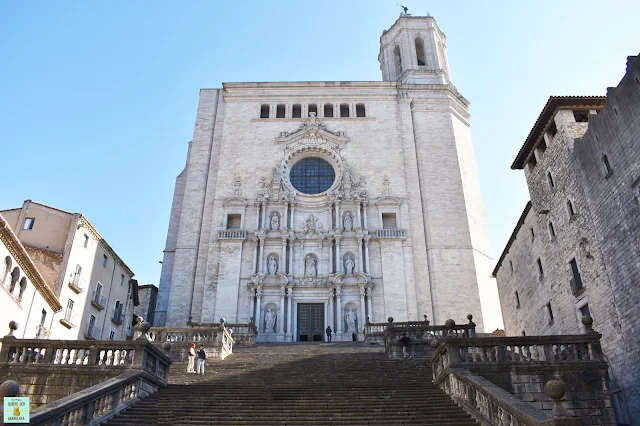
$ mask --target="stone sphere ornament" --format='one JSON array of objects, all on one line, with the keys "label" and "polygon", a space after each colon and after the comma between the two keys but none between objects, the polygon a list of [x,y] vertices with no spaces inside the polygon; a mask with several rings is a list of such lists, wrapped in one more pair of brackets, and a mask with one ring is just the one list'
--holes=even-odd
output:
[{"label": "stone sphere ornament", "polygon": [[0,397],[16,397],[19,393],[20,388],[17,382],[16,382],[12,380],[8,380],[0,384]]},{"label": "stone sphere ornament", "polygon": [[169,352],[171,350],[172,346],[170,342],[164,342],[162,346],[162,347],[165,352]]},{"label": "stone sphere ornament", "polygon": [[445,328],[450,329],[450,330],[454,328],[456,324],[454,320],[453,319],[449,319],[445,321]]},{"label": "stone sphere ornament", "polygon": [[556,380],[549,380],[544,387],[544,391],[547,396],[551,399],[557,401],[561,399],[565,394],[565,388],[564,384],[560,381]]},{"label": "stone sphere ornament", "polygon": [[16,321],[10,321],[8,325],[10,330],[8,335],[4,336],[6,338],[14,338],[15,340],[14,331],[18,329],[19,325]]},{"label": "stone sphere ornament", "polygon": [[394,319],[394,318],[390,316],[389,318],[388,316],[388,321],[389,323],[393,323]]}]

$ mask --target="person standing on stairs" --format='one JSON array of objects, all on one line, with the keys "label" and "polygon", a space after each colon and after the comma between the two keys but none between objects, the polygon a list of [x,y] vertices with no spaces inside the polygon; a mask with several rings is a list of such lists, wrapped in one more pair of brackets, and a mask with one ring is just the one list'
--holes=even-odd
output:
[{"label": "person standing on stairs", "polygon": [[195,345],[193,342],[190,346],[188,356],[188,362],[187,373],[196,373],[195,368],[195,360],[196,358]]},{"label": "person standing on stairs", "polygon": [[197,373],[200,374],[204,375],[205,363],[206,357],[206,353],[204,349],[204,347],[201,343],[198,353],[197,368]]},{"label": "person standing on stairs", "polygon": [[410,340],[412,340],[406,335],[405,331],[402,336],[399,340],[402,345],[403,357],[404,359],[411,358],[411,356],[408,352],[408,348]]},{"label": "person standing on stairs", "polygon": [[329,342],[331,342],[332,332],[332,330],[330,326],[328,326],[326,330],[327,340]]}]

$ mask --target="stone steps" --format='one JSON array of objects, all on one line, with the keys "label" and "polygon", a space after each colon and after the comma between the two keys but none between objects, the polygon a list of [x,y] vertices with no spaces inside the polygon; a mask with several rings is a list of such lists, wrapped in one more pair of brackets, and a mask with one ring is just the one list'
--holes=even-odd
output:
[{"label": "stone steps", "polygon": [[110,425],[273,425],[476,425],[477,423],[436,386],[431,381],[432,374],[430,366],[423,359],[389,360],[380,348],[350,342],[334,344],[265,344],[239,349],[224,361],[207,360],[205,376],[186,373],[186,363],[177,362],[171,367],[170,384],[106,423]]}]

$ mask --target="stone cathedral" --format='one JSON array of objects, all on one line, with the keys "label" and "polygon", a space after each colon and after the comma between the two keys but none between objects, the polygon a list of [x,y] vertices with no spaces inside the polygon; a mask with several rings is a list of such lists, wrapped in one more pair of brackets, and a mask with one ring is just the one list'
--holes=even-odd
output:
[{"label": "stone cathedral", "polygon": [[373,322],[422,320],[425,313],[433,323],[442,324],[449,317],[462,324],[470,312],[482,332],[480,294],[489,284],[492,263],[470,131],[468,101],[453,87],[446,54],[446,38],[432,16],[420,17],[404,14],[381,36],[378,56],[383,81],[224,83],[220,89],[201,89],[194,133],[184,171],[177,178],[160,281],[155,326],[180,327],[217,322],[222,316],[230,323],[256,322],[259,341],[324,341],[326,326],[331,326],[336,340],[362,339],[363,325],[368,319]]}]

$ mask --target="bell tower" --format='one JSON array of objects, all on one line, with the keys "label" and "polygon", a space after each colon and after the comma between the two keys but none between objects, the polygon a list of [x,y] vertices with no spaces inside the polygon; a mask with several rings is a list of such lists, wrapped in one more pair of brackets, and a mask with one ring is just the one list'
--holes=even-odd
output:
[{"label": "bell tower", "polygon": [[431,15],[415,17],[407,13],[401,13],[399,17],[389,30],[385,30],[380,39],[380,52],[378,57],[384,81],[396,81],[407,84],[447,84],[451,83],[446,51],[446,37],[437,25],[435,20]]}]

